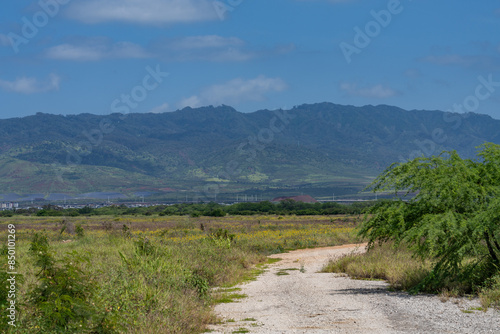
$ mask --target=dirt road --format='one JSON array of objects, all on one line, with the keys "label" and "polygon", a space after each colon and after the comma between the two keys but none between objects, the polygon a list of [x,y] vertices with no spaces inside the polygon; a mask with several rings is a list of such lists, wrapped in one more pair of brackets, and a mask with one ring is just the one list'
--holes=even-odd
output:
[{"label": "dirt road", "polygon": [[273,264],[255,281],[239,286],[248,297],[235,303],[217,305],[215,311],[225,320],[222,325],[212,326],[213,333],[225,333],[242,332],[275,334],[282,333],[500,333],[500,312],[491,310],[486,313],[470,309],[478,306],[477,302],[464,299],[451,300],[444,303],[435,295],[409,296],[405,293],[388,291],[386,283],[379,281],[352,280],[338,275],[318,272],[329,259],[351,252],[364,252],[364,245],[344,245],[344,246],[299,250],[271,256],[283,260]]}]

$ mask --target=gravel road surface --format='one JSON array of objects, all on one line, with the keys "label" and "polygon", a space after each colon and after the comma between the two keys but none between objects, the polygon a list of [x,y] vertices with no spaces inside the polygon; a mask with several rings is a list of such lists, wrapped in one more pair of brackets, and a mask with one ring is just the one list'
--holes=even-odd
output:
[{"label": "gravel road surface", "polygon": [[388,291],[386,282],[377,281],[353,280],[341,275],[318,272],[329,259],[351,252],[364,252],[364,245],[346,245],[341,246],[299,250],[270,256],[283,260],[268,266],[267,270],[254,281],[239,286],[248,297],[237,302],[217,305],[215,311],[224,320],[223,324],[211,326],[212,333],[223,333],[244,332],[264,334],[293,333],[441,333],[500,333],[500,312],[491,309],[487,312],[473,310],[480,305],[477,300],[459,299],[450,299],[443,303],[438,296],[430,295],[410,296],[406,293]]}]

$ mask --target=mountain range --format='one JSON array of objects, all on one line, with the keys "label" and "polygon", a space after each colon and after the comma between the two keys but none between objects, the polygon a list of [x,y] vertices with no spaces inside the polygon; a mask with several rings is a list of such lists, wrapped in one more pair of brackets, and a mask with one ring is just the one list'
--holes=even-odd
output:
[{"label": "mountain range", "polygon": [[13,194],[39,194],[44,197],[53,194],[66,194],[70,196],[86,193],[112,192],[132,196],[155,194],[172,198],[195,197],[206,199],[227,194],[259,194],[313,193],[317,196],[332,196],[332,192],[342,195],[358,192],[376,176],[392,163],[407,160],[417,156],[438,154],[444,150],[457,150],[462,157],[475,157],[476,147],[485,142],[500,143],[500,121],[485,115],[472,113],[464,114],[423,110],[407,110],[385,105],[356,107],[326,103],[297,105],[289,110],[262,110],[251,113],[241,113],[228,106],[191,108],[165,113],[95,115],[91,114],[65,115],[38,114],[26,117],[0,120],[0,193],[6,198]]}]

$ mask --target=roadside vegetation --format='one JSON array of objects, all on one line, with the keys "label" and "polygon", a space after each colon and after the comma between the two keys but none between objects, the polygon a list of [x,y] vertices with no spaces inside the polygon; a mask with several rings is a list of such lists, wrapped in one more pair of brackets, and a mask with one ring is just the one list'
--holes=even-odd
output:
[{"label": "roadside vegetation", "polygon": [[368,240],[370,252],[360,256],[352,255],[331,263],[323,270],[333,272],[345,272],[355,277],[387,279],[394,288],[406,289],[412,292],[423,292],[442,293],[454,295],[475,294],[479,295],[484,308],[492,306],[500,308],[500,145],[486,144],[480,147],[477,160],[462,160],[456,152],[443,152],[440,156],[428,158],[417,158],[406,163],[394,164],[375,180],[372,186],[375,191],[380,190],[417,194],[410,199],[403,198],[379,202],[370,209],[358,231],[359,236]]},{"label": "roadside vegetation", "polygon": [[[151,216],[30,217],[18,216],[2,219],[1,223],[6,228],[8,224],[16,225],[16,264],[18,273],[16,283],[17,326],[13,327],[4,322],[0,324],[2,333],[201,333],[208,324],[218,322],[212,311],[214,303],[235,300],[242,297],[232,285],[250,279],[260,272],[267,263],[267,255],[300,248],[336,245],[357,241],[353,231],[358,219],[353,216],[279,216],[269,215],[213,217],[167,216]],[[0,292],[0,311],[4,320],[8,300],[3,283]],[[7,250],[2,248],[3,263],[7,264]],[[2,228],[2,241],[6,238]]]},{"label": "roadside vegetation", "polygon": [[213,202],[207,203],[197,203],[166,205],[161,205],[149,207],[138,207],[130,208],[125,205],[115,205],[99,208],[94,208],[86,207],[79,209],[64,209],[55,205],[46,205],[41,209],[32,208],[30,209],[18,209],[14,211],[0,211],[0,217],[25,216],[45,216],[60,217],[69,216],[73,217],[84,216],[104,216],[143,215],[148,216],[156,214],[162,216],[181,216],[188,215],[192,217],[206,216],[217,217],[222,217],[226,215],[260,215],[264,214],[273,215],[328,215],[351,214],[361,214],[369,207],[373,205],[373,202],[360,202],[347,205],[341,204],[335,202],[319,203],[308,203],[298,202],[290,199],[275,203],[267,201],[258,202],[254,203],[250,202],[238,203],[230,205],[224,205]]}]

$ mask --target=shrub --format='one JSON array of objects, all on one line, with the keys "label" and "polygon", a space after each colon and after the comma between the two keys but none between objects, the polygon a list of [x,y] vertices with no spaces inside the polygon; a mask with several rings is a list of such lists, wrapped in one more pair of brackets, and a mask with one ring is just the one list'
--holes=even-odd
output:
[{"label": "shrub", "polygon": [[75,227],[75,232],[78,238],[80,238],[84,237],[85,232],[81,224],[76,224]]},{"label": "shrub", "polygon": [[[88,258],[75,252],[67,254],[57,261],[51,252],[47,236],[36,233],[30,245],[30,252],[35,258],[35,262],[40,271],[36,275],[38,282],[29,293],[29,300],[34,309],[34,318],[41,333],[62,332],[78,333],[91,331],[99,333],[114,333],[114,324],[106,325],[107,319],[100,319],[98,309],[89,301],[97,288],[88,275],[83,272],[80,267],[83,262],[89,262]],[[94,325],[97,321],[98,325]]]}]

